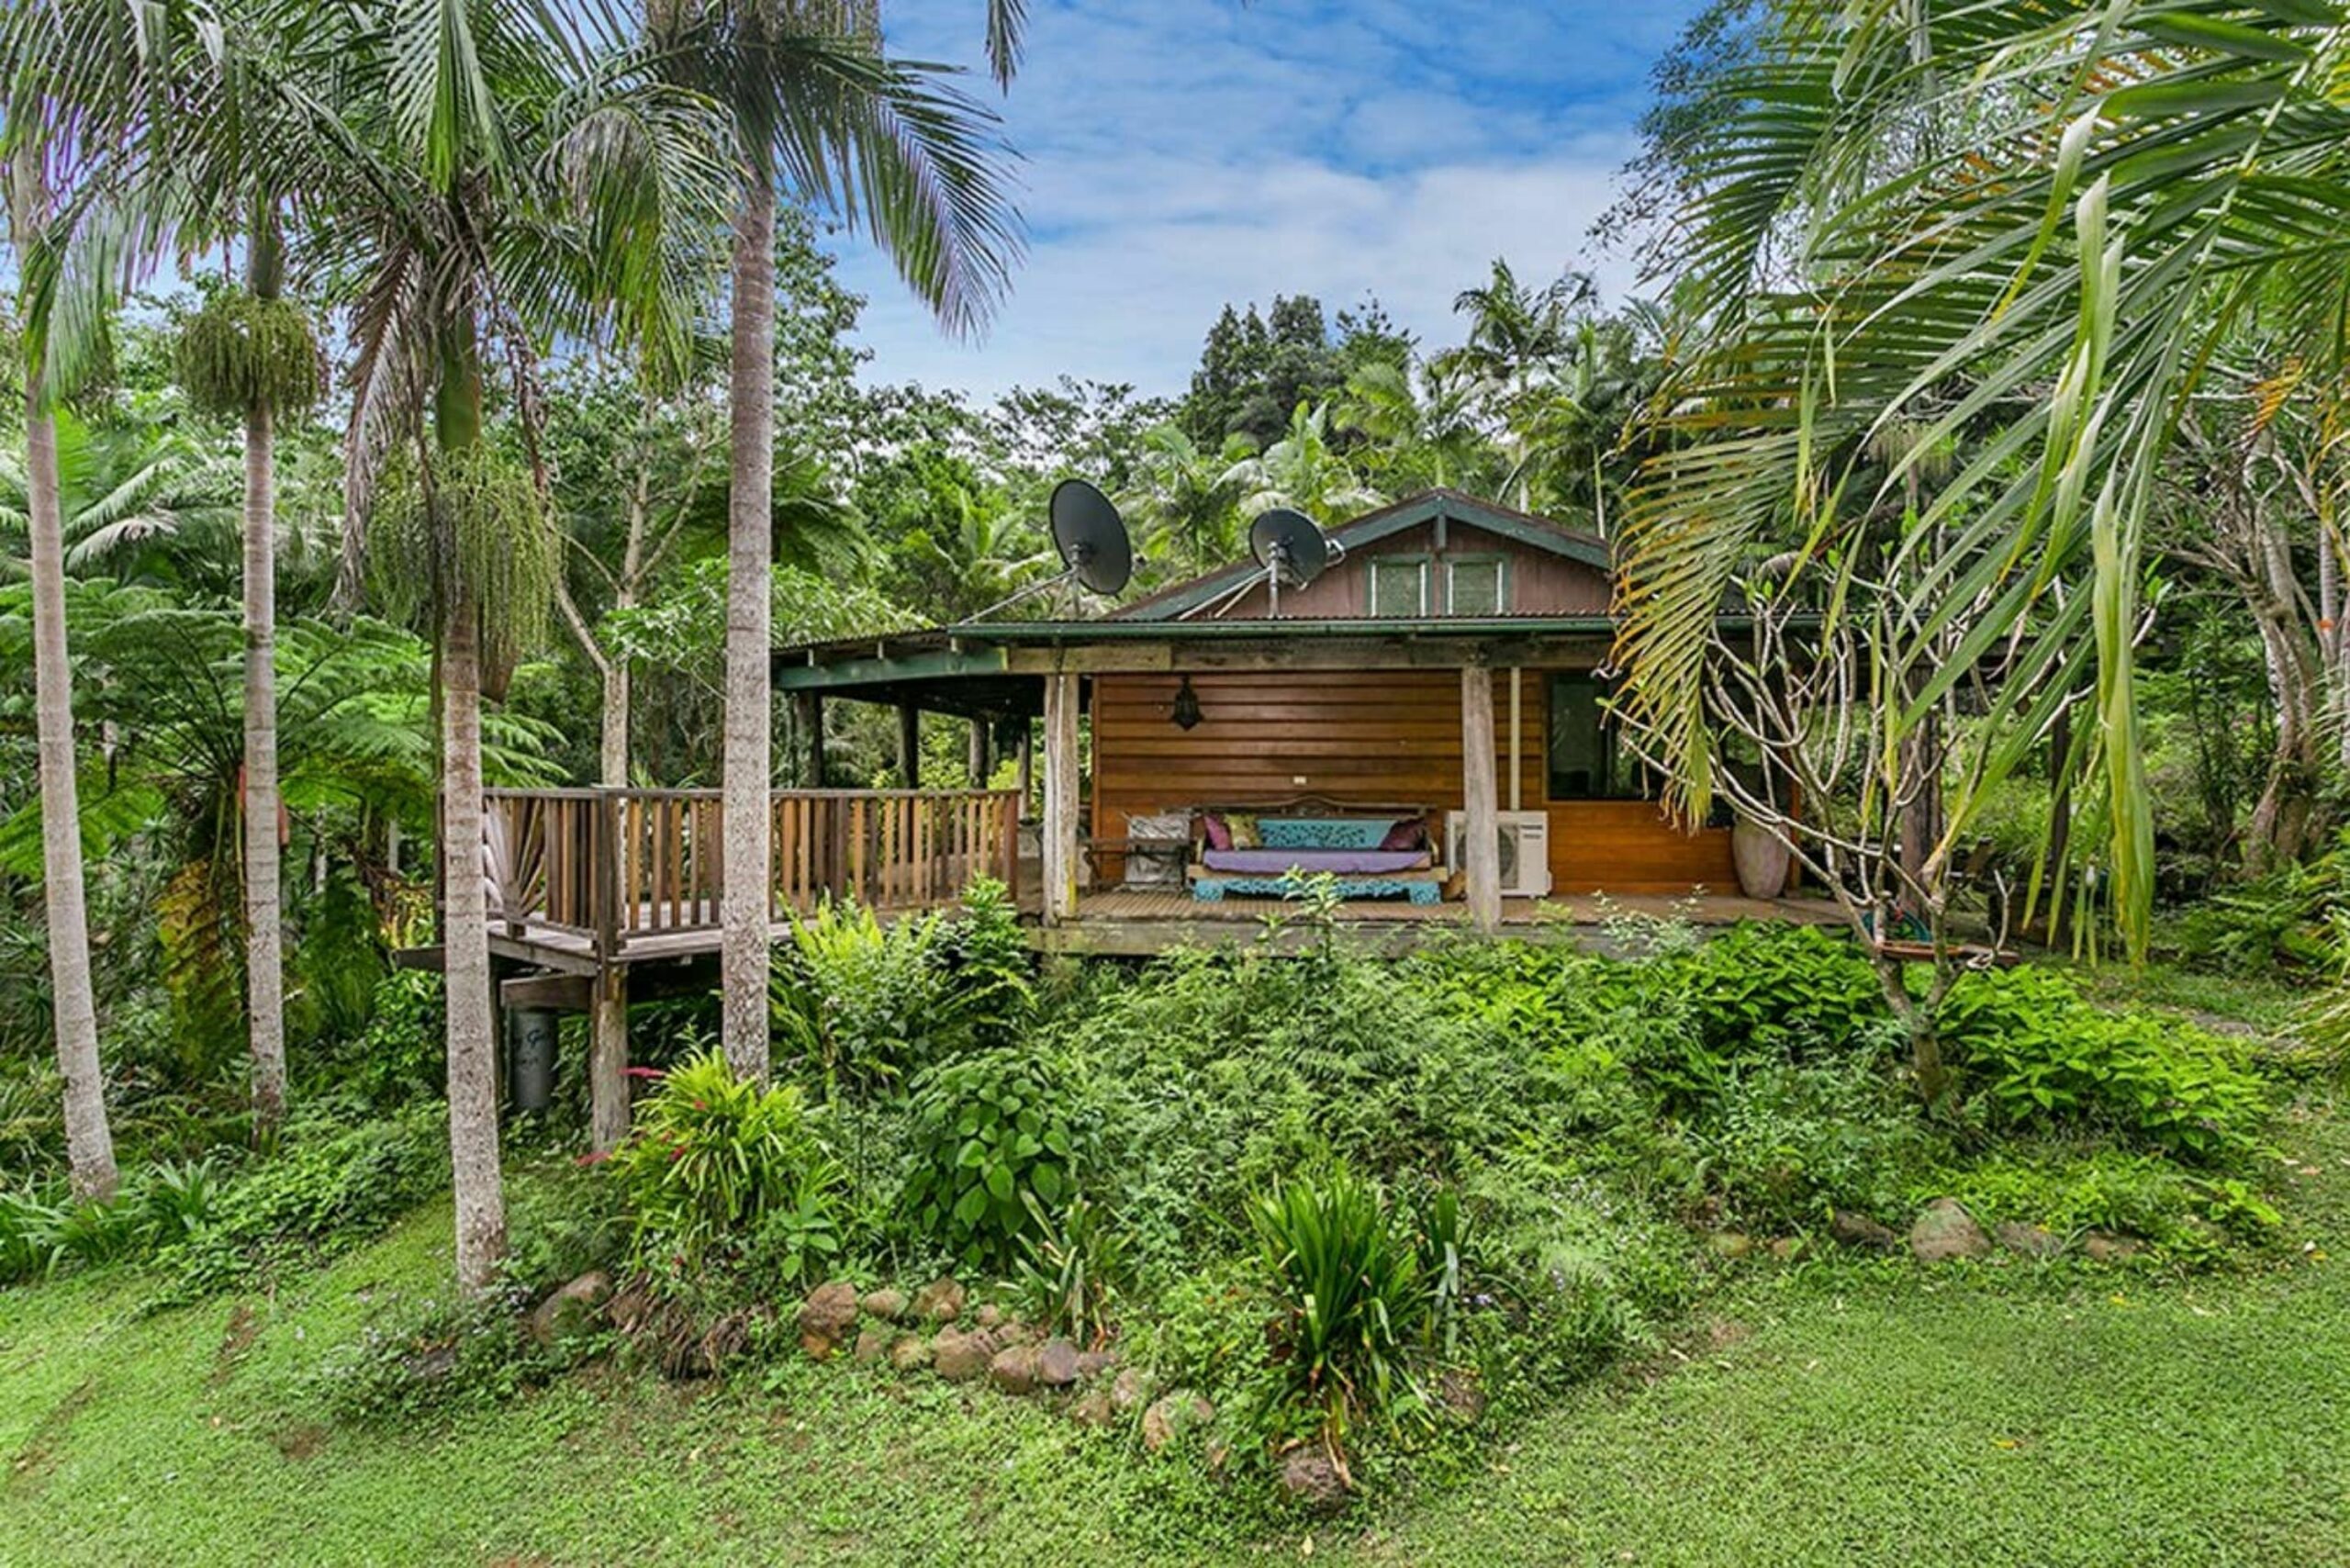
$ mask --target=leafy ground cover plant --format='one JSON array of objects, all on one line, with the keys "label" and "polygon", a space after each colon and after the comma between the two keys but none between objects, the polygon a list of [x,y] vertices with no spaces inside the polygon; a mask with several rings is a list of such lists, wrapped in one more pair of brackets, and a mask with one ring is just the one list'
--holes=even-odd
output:
[{"label": "leafy ground cover plant", "polygon": [[1075,1193],[1079,1142],[1075,1103],[1062,1068],[1044,1057],[1023,1050],[994,1050],[934,1067],[919,1081],[913,1100],[904,1207],[922,1235],[967,1264],[1002,1270],[1016,1267],[1038,1213],[1052,1213]]},{"label": "leafy ground cover plant", "polygon": [[1026,1198],[1033,1226],[1020,1240],[1022,1253],[1016,1281],[1029,1319],[1049,1330],[1068,1334],[1099,1345],[1110,1338],[1113,1306],[1130,1281],[1123,1236],[1113,1219],[1081,1193],[1071,1197],[1058,1218],[1031,1194]]},{"label": "leafy ground cover plant", "polygon": [[2272,1108],[2267,1090],[2244,1061],[2244,1049],[2202,1029],[2148,1014],[2091,1008],[2067,979],[2043,970],[2020,969],[1967,977],[1953,992],[1947,1008],[1950,1037],[1960,1049],[1994,1126],[2009,1129],[2103,1126],[2131,1143],[2204,1164],[2223,1163],[2251,1151]]},{"label": "leafy ground cover plant", "polygon": [[284,1257],[326,1255],[374,1235],[444,1188],[449,1179],[449,1150],[443,1109],[429,1103],[391,1117],[347,1127],[297,1124],[289,1128],[279,1153],[226,1186],[208,1203],[203,1223],[161,1256],[175,1276],[162,1301],[190,1300],[233,1284]]}]

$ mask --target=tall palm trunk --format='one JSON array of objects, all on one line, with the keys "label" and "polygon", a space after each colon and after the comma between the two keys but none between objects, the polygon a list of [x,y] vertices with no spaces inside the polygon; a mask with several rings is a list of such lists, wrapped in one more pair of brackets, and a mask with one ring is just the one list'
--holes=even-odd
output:
[{"label": "tall palm trunk", "polygon": [[772,558],[772,489],[775,194],[771,179],[759,175],[746,182],[733,236],[732,356],[730,390],[731,484],[722,813],[722,1043],[728,1061],[738,1077],[764,1082],[769,1067],[768,969],[771,747],[770,638]]},{"label": "tall palm trunk", "polygon": [[[442,641],[444,910],[442,930],[446,994],[449,1120],[454,1198],[456,1269],[461,1287],[486,1292],[506,1250],[484,858],[485,825],[480,723],[481,676],[480,610],[470,585],[458,580],[448,596]],[[437,445],[444,454],[471,450],[481,441],[482,386],[472,332],[460,326],[444,353],[435,411]]]},{"label": "tall palm trunk", "polygon": [[[91,970],[79,825],[78,787],[66,626],[62,519],[55,424],[40,391],[41,364],[28,332],[26,418],[28,510],[33,605],[37,736],[44,857],[44,890],[56,1051],[65,1084],[64,1116],[73,1190],[82,1199],[111,1199],[119,1181],[105,1101]],[[46,199],[36,150],[25,150],[11,171],[11,219],[20,258],[36,237]]]},{"label": "tall palm trunk", "polygon": [[[264,403],[247,410],[244,446],[243,550],[244,896],[247,933],[247,1000],[252,1065],[252,1097],[256,1141],[272,1141],[284,1114],[286,1072],[283,1013],[283,939],[279,830],[280,802],[274,685],[274,510],[273,410]],[[256,297],[274,297],[279,286],[276,242],[265,220],[256,225],[251,240],[250,282]]]},{"label": "tall palm trunk", "polygon": [[244,465],[244,895],[247,933],[247,999],[252,1058],[252,1095],[256,1139],[267,1142],[283,1119],[285,1093],[279,825],[280,808],[274,673],[274,622],[273,417],[265,406],[250,410],[246,421]]},{"label": "tall palm trunk", "polygon": [[65,1083],[64,1113],[72,1185],[77,1198],[111,1198],[119,1182],[106,1106],[92,981],[78,814],[78,785],[66,633],[62,531],[54,421],[35,391],[27,398],[27,440],[39,778],[44,850],[44,887],[57,1057]]}]

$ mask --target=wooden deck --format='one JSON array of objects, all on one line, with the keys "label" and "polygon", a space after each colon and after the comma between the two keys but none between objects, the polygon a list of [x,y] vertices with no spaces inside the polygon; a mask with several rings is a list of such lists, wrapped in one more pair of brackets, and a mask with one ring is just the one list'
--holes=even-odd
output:
[{"label": "wooden deck", "polygon": [[[702,986],[721,947],[719,801],[715,790],[492,790],[484,866],[492,907],[491,952],[510,968],[541,972],[507,980],[508,991],[585,1005],[586,982],[636,969],[645,983],[637,992]],[[1185,946],[1214,946],[1270,937],[1278,949],[1315,941],[1297,902],[1265,897],[1198,902],[1183,888],[1113,887],[1082,891],[1060,922],[1042,919],[1046,876],[1017,854],[1019,798],[1013,791],[775,791],[769,941],[788,940],[793,920],[829,900],[856,901],[888,919],[952,904],[973,877],[994,876],[1011,887],[1039,951],[1142,958]],[[1617,921],[1644,918],[1719,925],[1750,919],[1829,924],[1838,917],[1825,901],[1747,899],[1694,890],[1678,896],[1651,893],[1502,901],[1502,933],[1512,937],[1609,946]],[[1341,904],[1337,920],[1348,937],[1390,953],[1472,929],[1467,903],[1367,900]]]}]

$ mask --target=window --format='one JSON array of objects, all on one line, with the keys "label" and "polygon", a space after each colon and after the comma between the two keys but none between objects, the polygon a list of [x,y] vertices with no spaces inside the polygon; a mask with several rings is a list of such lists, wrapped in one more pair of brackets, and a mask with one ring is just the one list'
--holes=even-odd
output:
[{"label": "window", "polygon": [[1585,673],[1551,675],[1548,682],[1547,792],[1551,801],[1651,799],[1655,793],[1653,778],[1628,745],[1621,744],[1617,722],[1607,709],[1608,687],[1596,675]]},{"label": "window", "polygon": [[1427,615],[1427,562],[1422,557],[1374,557],[1369,564],[1371,598],[1370,613],[1375,617],[1418,617]]},{"label": "window", "polygon": [[1501,556],[1456,558],[1448,563],[1448,613],[1453,616],[1486,617],[1505,614],[1508,610],[1506,585],[1506,563]]}]

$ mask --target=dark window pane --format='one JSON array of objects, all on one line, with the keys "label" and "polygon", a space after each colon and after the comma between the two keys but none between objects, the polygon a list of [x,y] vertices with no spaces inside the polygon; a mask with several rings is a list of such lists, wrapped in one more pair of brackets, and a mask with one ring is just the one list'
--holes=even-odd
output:
[{"label": "dark window pane", "polygon": [[1547,772],[1549,799],[1559,801],[1654,798],[1653,782],[1629,746],[1621,745],[1615,722],[1606,710],[1606,689],[1594,675],[1577,674],[1550,676],[1548,688]]}]

